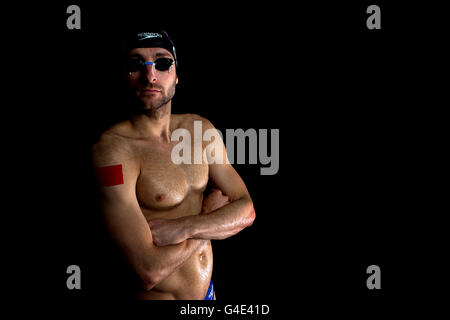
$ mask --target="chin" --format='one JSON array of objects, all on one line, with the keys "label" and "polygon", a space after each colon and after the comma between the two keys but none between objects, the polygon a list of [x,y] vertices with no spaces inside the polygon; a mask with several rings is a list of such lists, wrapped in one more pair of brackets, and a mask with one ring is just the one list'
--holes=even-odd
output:
[{"label": "chin", "polygon": [[148,110],[157,109],[159,104],[158,101],[156,101],[150,97],[144,97],[138,99],[143,109]]},{"label": "chin", "polygon": [[146,101],[142,101],[142,106],[143,110],[150,111],[155,111],[162,108],[165,105],[159,102],[159,101],[155,103],[155,101],[150,101],[152,102]]}]

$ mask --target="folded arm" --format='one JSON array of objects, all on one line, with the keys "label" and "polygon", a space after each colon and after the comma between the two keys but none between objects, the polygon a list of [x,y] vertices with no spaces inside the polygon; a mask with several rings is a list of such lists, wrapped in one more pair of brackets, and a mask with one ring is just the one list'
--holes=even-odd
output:
[{"label": "folded arm", "polygon": [[[142,281],[143,290],[149,290],[176,270],[188,260],[206,241],[200,240],[186,240],[175,245],[160,247],[154,245],[150,228],[138,204],[135,191],[135,185],[139,171],[138,166],[117,151],[111,152],[107,142],[96,144],[93,149],[94,167],[102,168],[118,164],[122,164],[123,183],[111,186],[105,186],[100,188],[102,211],[107,228],[113,239],[121,249],[130,265]],[[119,151],[120,148],[113,148]]]},{"label": "folded arm", "polygon": [[[218,239],[224,239],[234,235],[252,224],[255,218],[255,212],[251,198],[245,184],[239,175],[228,161],[225,147],[222,140],[216,142],[222,149],[223,160],[218,163],[213,163],[209,164],[209,184],[220,190],[230,201],[226,204],[205,214],[187,216],[172,220],[160,220],[150,223],[151,231],[156,240],[155,243],[159,246],[177,243],[186,239],[205,239],[209,240]],[[215,129],[208,120],[203,119],[203,129]]]},{"label": "folded arm", "polygon": [[136,201],[131,199],[121,198],[119,189],[122,187],[115,186],[113,187],[105,187],[102,191],[102,210],[109,232],[114,240],[122,250],[127,260],[142,281],[143,289],[149,290],[166,278],[187,261],[192,255],[196,251],[204,244],[204,240],[187,240],[175,245],[160,247],[154,245],[151,233],[146,220],[141,211]]},{"label": "folded arm", "polygon": [[[227,238],[236,234],[245,228],[253,224],[255,213],[252,201],[246,190],[242,190],[242,194],[237,194],[235,189],[231,191],[226,187],[231,182],[232,178],[224,184],[216,184],[219,189],[230,201],[221,207],[205,214],[184,217],[180,219],[187,227],[187,238],[215,240]],[[228,177],[236,175],[236,180],[240,178],[231,166],[231,168],[223,169],[229,171]],[[242,185],[237,180],[235,186]]]}]

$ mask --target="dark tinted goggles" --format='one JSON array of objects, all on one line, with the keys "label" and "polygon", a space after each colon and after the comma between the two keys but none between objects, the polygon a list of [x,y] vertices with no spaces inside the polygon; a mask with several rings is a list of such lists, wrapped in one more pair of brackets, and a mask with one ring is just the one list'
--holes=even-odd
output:
[{"label": "dark tinted goggles", "polygon": [[140,59],[136,58],[134,58],[130,59],[127,67],[129,72],[134,72],[141,71],[145,70],[147,65],[152,65],[156,70],[161,71],[165,71],[169,70],[169,73],[174,63],[174,60],[170,58],[166,58],[162,57],[164,58],[159,58],[157,59],[153,62],[146,62]]}]

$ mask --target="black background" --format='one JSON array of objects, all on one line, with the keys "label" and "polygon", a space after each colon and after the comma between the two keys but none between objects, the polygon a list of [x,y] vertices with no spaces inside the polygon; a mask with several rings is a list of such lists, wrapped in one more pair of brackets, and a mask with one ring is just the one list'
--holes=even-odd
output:
[{"label": "black background", "polygon": [[[441,277],[438,249],[442,234],[436,231],[438,210],[435,201],[443,192],[434,190],[435,166],[428,162],[438,148],[433,145],[441,127],[430,124],[439,116],[427,113],[437,95],[425,93],[425,85],[432,72],[437,72],[435,42],[440,43],[438,19],[424,20],[440,9],[405,3],[368,2],[260,3],[227,2],[215,3],[154,4],[150,2],[96,3],[64,1],[58,4],[36,4],[16,9],[20,13],[8,27],[19,34],[11,39],[22,48],[12,55],[28,62],[14,80],[13,135],[20,140],[12,145],[12,161],[18,169],[7,172],[12,178],[10,202],[26,214],[18,218],[29,238],[14,251],[9,265],[21,275],[14,278],[18,298],[43,299],[52,305],[61,304],[72,310],[86,307],[113,298],[111,289],[127,288],[119,276],[122,267],[113,263],[114,252],[101,230],[89,162],[89,146],[118,109],[117,40],[123,30],[156,25],[167,30],[177,47],[180,80],[172,106],[173,113],[196,113],[208,118],[222,133],[227,128],[280,129],[280,168],[276,176],[259,175],[260,165],[235,165],[252,195],[257,215],[254,225],[230,239],[214,242],[214,282],[218,299],[223,303],[270,304],[274,315],[303,312],[355,314],[364,318],[428,293]],[[66,267],[72,264],[80,265],[82,272],[82,290],[66,289]],[[382,12],[382,30],[367,30],[366,7],[378,3]],[[382,290],[368,290],[366,268],[373,263],[381,267]],[[72,3],[81,7],[81,30],[68,30],[66,9]],[[175,308],[163,303],[163,313]],[[21,173],[19,181],[14,178],[17,171]]]}]

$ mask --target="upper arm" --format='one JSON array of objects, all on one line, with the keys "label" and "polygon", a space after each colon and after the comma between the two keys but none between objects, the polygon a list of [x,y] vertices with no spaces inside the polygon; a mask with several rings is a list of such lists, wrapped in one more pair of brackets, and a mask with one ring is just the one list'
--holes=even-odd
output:
[{"label": "upper arm", "polygon": [[93,147],[93,163],[97,174],[98,180],[101,180],[102,168],[119,165],[122,166],[123,184],[104,186],[99,185],[100,191],[100,199],[102,211],[106,225],[113,239],[125,254],[127,259],[138,274],[143,279],[147,279],[149,267],[148,262],[144,257],[153,249],[152,237],[150,229],[138,203],[135,191],[135,186],[139,171],[138,165],[124,151],[117,151],[121,148],[114,148],[107,142],[103,141]]},{"label": "upper arm", "polygon": [[[236,200],[245,197],[251,200],[245,183],[233,167],[228,161],[226,149],[222,139],[218,138],[218,141],[214,141],[214,149],[220,150],[219,154],[220,156],[215,158],[220,161],[209,163],[209,184],[218,188],[232,200]],[[209,120],[202,118],[204,130],[216,130],[215,128]],[[216,137],[219,137],[217,134]]]}]

